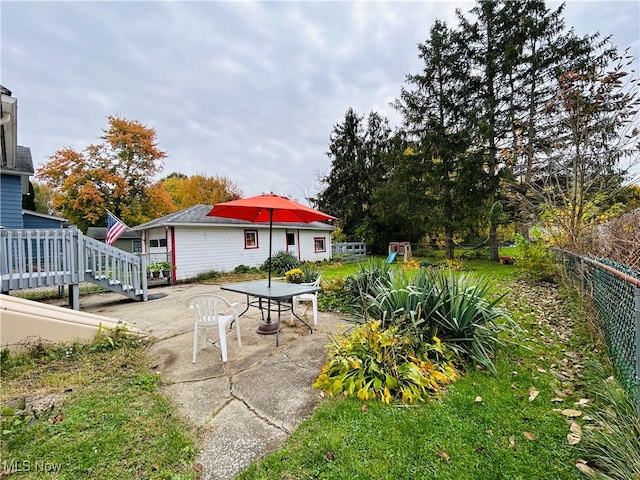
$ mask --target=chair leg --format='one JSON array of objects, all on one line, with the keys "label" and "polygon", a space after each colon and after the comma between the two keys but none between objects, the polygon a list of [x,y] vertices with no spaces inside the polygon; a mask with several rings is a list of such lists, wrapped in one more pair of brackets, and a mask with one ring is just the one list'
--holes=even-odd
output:
[{"label": "chair leg", "polygon": [[225,324],[224,322],[219,322],[218,327],[219,338],[221,354],[222,359],[223,363],[226,363],[228,358],[227,353],[227,344]]},{"label": "chair leg", "polygon": [[194,325],[193,342],[193,356],[192,363],[196,363],[197,348],[198,336],[198,325],[196,324]]},{"label": "chair leg", "polygon": [[207,337],[207,332],[206,328],[202,328],[200,332],[199,331],[199,335],[201,339],[201,348],[202,350],[206,349]]},{"label": "chair leg", "polygon": [[242,346],[241,339],[240,322],[239,317],[236,317],[234,322],[236,330],[238,345],[239,349]]},{"label": "chair leg", "polygon": [[317,326],[318,309],[317,304],[317,297],[313,297],[312,300],[313,317],[314,321],[314,326]]}]

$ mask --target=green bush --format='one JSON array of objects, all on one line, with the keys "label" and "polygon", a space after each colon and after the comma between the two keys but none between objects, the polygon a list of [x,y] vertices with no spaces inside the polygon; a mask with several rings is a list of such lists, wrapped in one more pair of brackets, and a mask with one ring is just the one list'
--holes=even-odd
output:
[{"label": "green bush", "polygon": [[[455,274],[449,271],[433,271],[422,269],[415,271],[393,271],[384,276],[369,279],[366,285],[367,290],[360,293],[366,318],[382,320],[384,327],[395,326],[415,340],[414,348],[418,351],[434,337],[439,338],[458,354],[461,360],[475,362],[496,373],[492,360],[493,351],[501,331],[515,328],[515,324],[504,310],[497,307],[502,298],[490,299],[490,281],[488,277],[481,277],[471,274]],[[498,323],[497,319],[505,319],[505,323]]]},{"label": "green bush", "polygon": [[[277,276],[284,276],[286,272],[300,266],[300,262],[295,256],[288,252],[280,251],[272,255],[271,260],[271,274]],[[269,267],[269,259],[267,259],[261,267],[263,271],[268,271]]]},{"label": "green bush", "polygon": [[249,273],[257,273],[258,269],[255,267],[251,267],[241,264],[234,268],[234,273],[244,274]]},{"label": "green bush", "polygon": [[[411,341],[406,337],[399,334],[397,327],[381,328],[381,321],[366,323],[356,328],[349,336],[335,335],[331,337],[332,342],[329,346],[330,359],[323,367],[313,386],[332,395],[342,394],[348,397],[354,395],[361,400],[378,400],[388,404],[393,400],[409,404],[421,403],[439,395],[442,388],[457,379],[457,373],[451,364],[445,361],[438,365],[416,354]],[[442,356],[447,356],[437,338],[430,348],[439,350]]]},{"label": "green bush", "polygon": [[516,260],[516,264],[524,270],[526,276],[535,281],[554,281],[554,268],[553,255],[545,243],[540,239],[533,242],[528,241],[521,234],[516,234],[515,237],[517,249]]},{"label": "green bush", "polygon": [[347,300],[359,314],[363,316],[365,321],[367,318],[367,310],[368,304],[365,300],[367,296],[372,294],[376,285],[380,282],[384,285],[388,284],[390,280],[391,270],[391,266],[382,260],[378,259],[369,259],[359,265],[359,270],[345,279],[344,288]]},{"label": "green bush", "polygon": [[308,262],[304,262],[300,265],[300,269],[302,270],[304,277],[303,283],[312,283],[320,276],[320,272],[314,263]]}]

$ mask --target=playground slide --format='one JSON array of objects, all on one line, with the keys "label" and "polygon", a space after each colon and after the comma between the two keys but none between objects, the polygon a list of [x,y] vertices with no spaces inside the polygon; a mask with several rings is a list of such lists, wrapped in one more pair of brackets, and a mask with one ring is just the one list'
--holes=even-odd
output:
[{"label": "playground slide", "polygon": [[397,254],[397,252],[390,252],[386,260],[386,263],[390,263],[389,264],[394,262],[396,258]]}]

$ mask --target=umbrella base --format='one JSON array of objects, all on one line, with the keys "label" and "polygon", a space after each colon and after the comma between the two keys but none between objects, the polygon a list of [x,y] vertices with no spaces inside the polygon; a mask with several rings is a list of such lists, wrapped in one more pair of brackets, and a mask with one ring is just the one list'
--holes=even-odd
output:
[{"label": "umbrella base", "polygon": [[277,333],[278,329],[278,324],[274,322],[264,322],[259,325],[257,332],[258,334],[267,335],[273,334]]}]

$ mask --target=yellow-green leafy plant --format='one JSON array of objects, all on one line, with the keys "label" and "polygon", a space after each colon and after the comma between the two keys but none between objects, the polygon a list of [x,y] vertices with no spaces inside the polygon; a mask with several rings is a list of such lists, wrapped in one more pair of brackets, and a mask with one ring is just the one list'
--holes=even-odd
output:
[{"label": "yellow-green leafy plant", "polygon": [[378,400],[387,404],[394,400],[409,404],[417,404],[439,396],[443,387],[455,380],[458,375],[451,362],[447,360],[449,356],[436,337],[430,348],[437,350],[442,361],[437,364],[415,353],[411,340],[405,336],[399,335],[396,327],[381,329],[381,321],[372,321],[359,326],[349,335],[333,335],[328,350],[330,359],[323,367],[313,386],[331,395],[343,394],[348,397],[355,395],[360,400]]},{"label": "yellow-green leafy plant", "polygon": [[286,281],[289,283],[303,283],[305,280],[305,275],[303,271],[299,268],[293,268],[295,269],[288,270],[285,274]]}]

